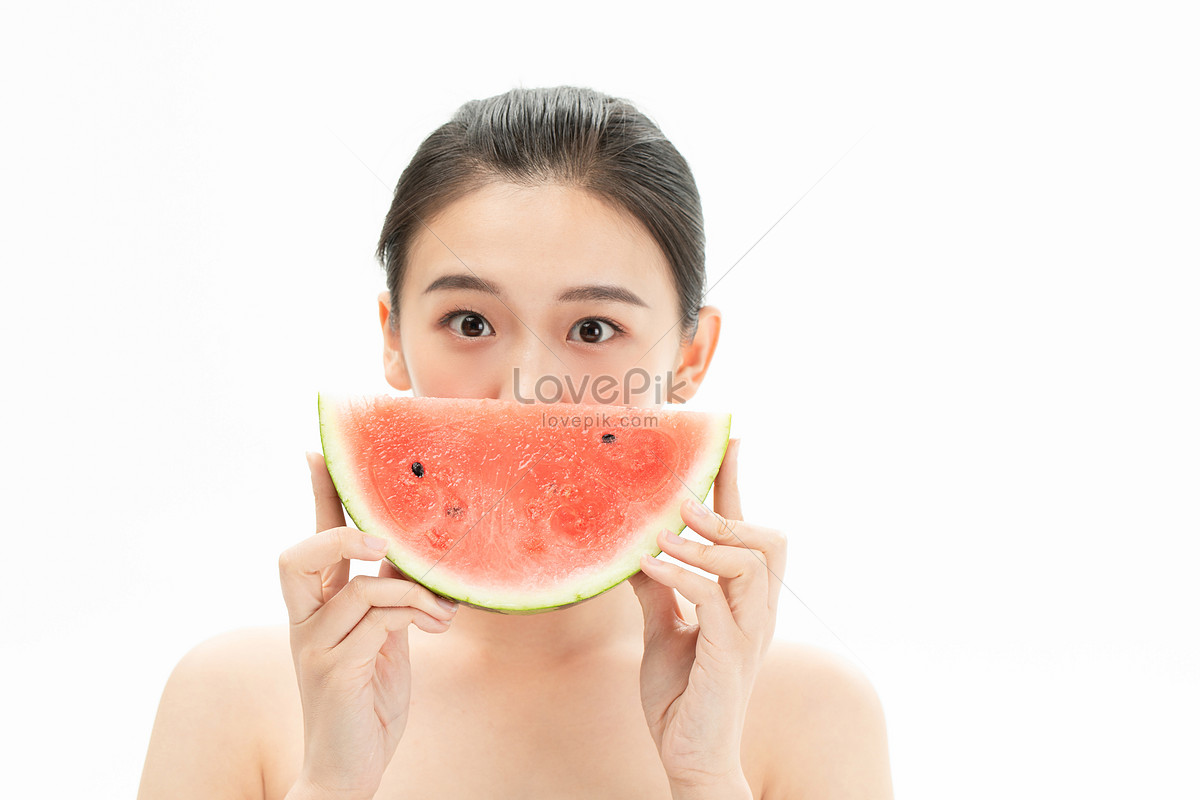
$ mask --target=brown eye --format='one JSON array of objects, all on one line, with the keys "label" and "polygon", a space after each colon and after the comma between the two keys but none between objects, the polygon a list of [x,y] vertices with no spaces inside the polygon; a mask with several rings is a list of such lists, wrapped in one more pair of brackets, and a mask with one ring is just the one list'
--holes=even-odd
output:
[{"label": "brown eye", "polygon": [[[614,334],[613,326],[599,319],[588,319],[576,324],[579,332],[579,339],[586,343],[599,343],[610,338]],[[607,335],[604,329],[608,329]]]},{"label": "brown eye", "polygon": [[481,316],[474,313],[464,312],[452,315],[448,320],[449,329],[458,336],[473,338],[490,335],[491,329],[490,324]]}]

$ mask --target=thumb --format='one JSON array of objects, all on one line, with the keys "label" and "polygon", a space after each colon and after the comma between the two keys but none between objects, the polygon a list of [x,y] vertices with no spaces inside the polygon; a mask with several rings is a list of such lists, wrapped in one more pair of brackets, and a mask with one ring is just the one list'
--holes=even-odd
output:
[{"label": "thumb", "polygon": [[347,526],[346,520],[342,508],[342,503],[327,469],[324,457],[321,453],[306,452],[306,457],[309,465],[315,504],[316,532],[320,533],[331,528]]},{"label": "thumb", "polygon": [[642,606],[644,621],[644,642],[648,644],[652,640],[676,631],[680,623],[685,621],[680,611],[678,600],[674,589],[656,581],[640,570],[628,579]]}]

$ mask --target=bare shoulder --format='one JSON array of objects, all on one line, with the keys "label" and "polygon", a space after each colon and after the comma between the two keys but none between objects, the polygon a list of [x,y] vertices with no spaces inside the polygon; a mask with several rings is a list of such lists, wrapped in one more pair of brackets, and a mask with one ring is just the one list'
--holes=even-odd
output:
[{"label": "bare shoulder", "polygon": [[193,648],[179,662],[168,679],[159,704],[138,795],[139,799],[209,797],[262,797],[261,745],[282,702],[296,692],[293,676],[289,685],[285,679],[292,673],[286,626],[242,629],[212,637]]},{"label": "bare shoulder", "polygon": [[206,707],[240,715],[273,705],[274,696],[295,689],[294,675],[290,683],[280,682],[281,672],[292,676],[291,652],[286,625],[238,629],[220,634],[198,644],[181,659],[169,678],[164,698],[170,693],[175,699],[195,704],[202,700]]},{"label": "bare shoulder", "polygon": [[892,798],[892,790],[885,720],[880,698],[866,675],[850,660],[817,646],[776,640],[772,644],[756,681],[748,715],[748,731],[753,725],[754,737],[768,754],[764,773],[763,800],[802,796],[808,798]]}]

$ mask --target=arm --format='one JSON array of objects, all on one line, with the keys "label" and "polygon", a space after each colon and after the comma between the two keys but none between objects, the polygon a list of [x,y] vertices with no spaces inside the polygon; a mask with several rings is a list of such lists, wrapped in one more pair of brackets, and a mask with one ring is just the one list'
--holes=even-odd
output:
[{"label": "arm", "polygon": [[160,702],[143,771],[138,800],[201,800],[263,798],[258,733],[261,729],[263,693],[254,691],[255,662],[253,655],[256,631],[239,631],[212,638],[186,654],[169,677]]},{"label": "arm", "polygon": [[787,642],[776,642],[769,657],[770,667],[765,667],[759,700],[771,731],[768,740],[778,744],[771,756],[764,785],[763,800],[782,800],[799,797],[820,800],[890,800],[893,796],[885,719],[878,695],[866,676],[850,662],[818,648]]}]

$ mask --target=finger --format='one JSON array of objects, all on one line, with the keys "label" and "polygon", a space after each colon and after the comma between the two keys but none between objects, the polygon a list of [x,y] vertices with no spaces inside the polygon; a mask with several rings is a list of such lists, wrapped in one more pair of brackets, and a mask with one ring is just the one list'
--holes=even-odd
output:
[{"label": "finger", "polygon": [[739,490],[737,484],[737,461],[740,448],[740,439],[730,439],[728,446],[714,483],[714,495],[713,506],[715,511],[726,519],[735,520],[743,519]]},{"label": "finger", "polygon": [[785,572],[787,543],[785,534],[777,530],[748,524],[740,520],[730,520],[712,512],[703,506],[689,500],[684,502],[681,510],[683,518],[689,528],[715,544],[744,547],[752,551],[760,551],[765,557],[765,565],[769,574],[769,608],[774,610],[782,585],[782,579]]},{"label": "finger", "polygon": [[[325,602],[324,589],[326,571],[345,559],[378,560],[384,557],[388,543],[384,540],[367,536],[360,531],[344,527],[329,529],[307,539],[282,552],[279,561],[281,586],[291,622],[297,624],[307,619]],[[372,546],[371,541],[377,542],[379,546]]]},{"label": "finger", "polygon": [[379,653],[385,664],[386,668],[380,671],[380,677],[385,681],[381,686],[384,697],[395,694],[392,683],[386,682],[390,679],[400,679],[399,668],[408,663],[409,658],[408,635],[407,628],[396,631],[391,631]]},{"label": "finger", "polygon": [[654,581],[678,591],[682,596],[695,605],[696,618],[701,630],[701,634],[711,641],[728,646],[734,646],[744,639],[733,618],[723,590],[716,582],[677,565],[645,555],[642,559],[642,570]]},{"label": "finger", "polygon": [[343,527],[347,525],[341,502],[327,468],[324,458],[320,453],[308,452],[306,456],[309,465],[314,496],[316,515],[316,533],[332,528]]},{"label": "finger", "polygon": [[458,608],[448,609],[439,604],[437,596],[425,587],[408,581],[360,575],[354,578],[317,613],[307,620],[309,640],[317,646],[331,648],[339,645],[373,608],[410,607],[418,609],[437,619],[451,620]]},{"label": "finger", "polygon": [[649,644],[654,641],[677,631],[680,624],[686,622],[680,610],[677,595],[673,589],[654,580],[643,571],[634,574],[628,579],[642,607],[644,622],[644,644]]},{"label": "finger", "polygon": [[332,650],[332,657],[336,660],[351,666],[372,666],[393,633],[407,630],[408,625],[412,624],[429,633],[441,633],[449,629],[449,624],[428,614],[422,610],[409,606],[397,607],[372,607],[345,639]]},{"label": "finger", "polygon": [[716,576],[730,580],[735,580],[765,576],[764,554],[744,547],[706,544],[687,539],[667,529],[663,529],[658,536],[658,543],[669,555]]},{"label": "finger", "polygon": [[390,720],[402,718],[409,706],[411,682],[408,634],[408,626],[396,631],[390,631],[375,660],[376,706],[381,720]]},{"label": "finger", "polygon": [[687,527],[715,544],[737,546],[764,551],[769,555],[780,546],[782,534],[777,531],[760,526],[749,524],[739,519],[728,519],[689,498],[681,506],[681,516]]},{"label": "finger", "polygon": [[699,568],[722,579],[717,584],[724,589],[731,613],[739,628],[746,632],[759,631],[765,627],[768,619],[769,574],[765,565],[765,554],[740,547],[704,544],[686,539],[665,528],[659,534],[658,541],[664,552],[682,562]]},{"label": "finger", "polygon": [[[334,527],[345,527],[346,523],[340,500],[330,477],[323,457],[320,453],[308,452],[306,458],[308,462],[314,497],[316,517],[316,532],[320,532]],[[343,560],[323,571],[323,583],[322,600],[326,602],[334,596],[346,585],[350,575],[350,560]]]}]

